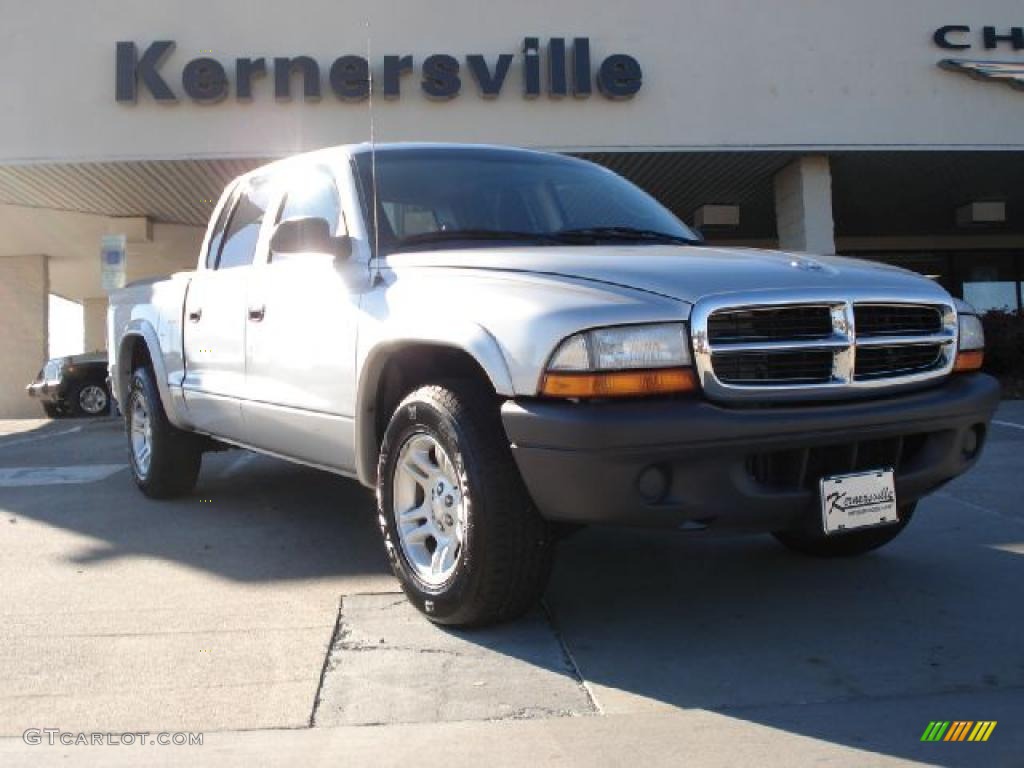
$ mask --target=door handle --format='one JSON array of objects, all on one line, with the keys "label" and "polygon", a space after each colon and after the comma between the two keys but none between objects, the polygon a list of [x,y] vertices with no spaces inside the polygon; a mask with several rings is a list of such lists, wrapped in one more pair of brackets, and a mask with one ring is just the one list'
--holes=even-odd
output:
[{"label": "door handle", "polygon": [[195,323],[201,321],[202,312],[202,308],[197,308],[189,311],[188,317],[189,321]]},{"label": "door handle", "polygon": [[258,322],[263,321],[265,314],[265,305],[261,305],[257,307],[249,307],[248,312],[249,321]]}]

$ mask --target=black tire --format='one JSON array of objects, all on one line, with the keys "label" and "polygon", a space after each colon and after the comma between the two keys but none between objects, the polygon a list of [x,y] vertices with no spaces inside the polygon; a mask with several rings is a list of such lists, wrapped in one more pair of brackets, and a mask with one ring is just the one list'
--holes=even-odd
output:
[{"label": "black tire", "polygon": [[[537,604],[549,579],[553,555],[553,538],[548,524],[538,514],[523,483],[506,440],[493,392],[478,384],[462,381],[441,386],[425,386],[408,395],[397,408],[386,430],[379,459],[377,491],[378,517],[391,566],[409,600],[432,622],[452,626],[480,626],[515,619]],[[447,581],[434,587],[420,578],[400,545],[394,502],[394,478],[401,449],[408,439],[425,434],[431,437],[444,449],[458,473],[466,510],[463,548]]]},{"label": "black tire", "polygon": [[911,521],[916,505],[916,503],[899,508],[899,523],[887,526],[826,536],[822,531],[787,531],[774,533],[775,538],[788,549],[804,555],[822,558],[842,558],[859,556],[877,549],[889,543],[901,533]]},{"label": "black tire", "polygon": [[56,403],[42,403],[42,407],[46,416],[49,418],[54,419],[59,418],[63,416],[63,412]]},{"label": "black tire", "polygon": [[[71,388],[65,400],[72,416],[76,417],[93,418],[105,416],[110,413],[110,402],[111,398],[110,391],[105,382],[86,381],[75,385]],[[96,387],[103,391],[103,407],[98,409],[89,407],[83,404],[83,394],[92,387]]]},{"label": "black tire", "polygon": [[[152,372],[147,368],[140,368],[133,371],[125,413],[125,424],[128,434],[132,473],[136,484],[146,496],[156,499],[169,499],[187,494],[195,487],[201,465],[202,453],[200,438],[176,428],[167,420]],[[135,402],[138,397],[141,401],[150,420],[150,454],[148,467],[141,467],[131,444]]]}]

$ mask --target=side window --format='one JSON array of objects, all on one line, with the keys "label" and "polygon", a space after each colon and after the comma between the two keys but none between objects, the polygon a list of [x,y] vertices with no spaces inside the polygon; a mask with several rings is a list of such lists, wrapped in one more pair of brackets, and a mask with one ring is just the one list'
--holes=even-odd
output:
[{"label": "side window", "polygon": [[329,223],[332,234],[337,234],[341,216],[340,201],[336,185],[332,175],[327,170],[318,168],[305,172],[289,183],[284,203],[278,218],[278,222],[290,219],[308,217],[317,217],[325,219]]},{"label": "side window", "polygon": [[250,265],[253,260],[262,222],[271,198],[271,187],[266,178],[256,178],[249,180],[239,195],[225,232],[216,269],[223,269]]},{"label": "side window", "polygon": [[211,270],[215,268],[223,239],[224,231],[230,213],[234,206],[235,198],[235,192],[232,190],[220,211],[209,241],[209,245],[205,260],[206,268]]}]

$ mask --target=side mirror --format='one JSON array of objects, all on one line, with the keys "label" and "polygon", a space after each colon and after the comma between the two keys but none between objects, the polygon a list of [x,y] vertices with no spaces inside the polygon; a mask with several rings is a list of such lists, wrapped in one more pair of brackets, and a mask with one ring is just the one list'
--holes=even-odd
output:
[{"label": "side mirror", "polygon": [[351,242],[348,236],[331,236],[330,226],[326,219],[319,217],[302,217],[282,221],[276,227],[270,241],[271,253],[292,254],[306,253],[329,254],[340,260],[347,259],[351,254]]}]

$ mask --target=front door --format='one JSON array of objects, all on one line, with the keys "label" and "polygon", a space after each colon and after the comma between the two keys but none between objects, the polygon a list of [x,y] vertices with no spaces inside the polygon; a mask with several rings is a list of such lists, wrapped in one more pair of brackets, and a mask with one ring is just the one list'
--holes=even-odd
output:
[{"label": "front door", "polygon": [[[352,278],[358,274],[365,278],[365,266],[337,261],[329,254],[268,254],[265,263],[256,266],[250,291],[247,336],[248,398],[243,407],[248,439],[252,445],[310,463],[347,472],[354,470],[355,345],[361,280]],[[326,219],[335,235],[345,230],[336,184],[330,170],[313,167],[289,175],[285,195],[275,223],[288,219],[314,216]]]}]

